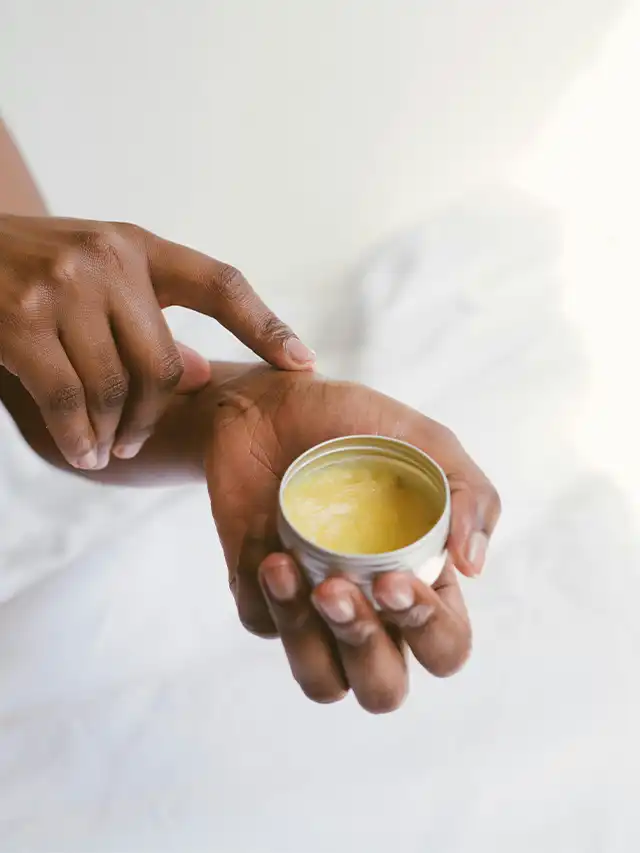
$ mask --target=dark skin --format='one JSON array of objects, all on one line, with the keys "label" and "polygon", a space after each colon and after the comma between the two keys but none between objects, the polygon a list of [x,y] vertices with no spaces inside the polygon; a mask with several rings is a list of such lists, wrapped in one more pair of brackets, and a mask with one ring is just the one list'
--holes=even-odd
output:
[{"label": "dark skin", "polygon": [[[129,460],[139,452],[195,358],[175,343],[161,309],[175,304],[215,318],[266,361],[282,369],[309,369],[314,356],[262,301],[237,269],[186,247],[162,239],[135,225],[49,217],[9,135],[0,123],[0,174],[7,175],[4,204],[0,208],[0,364],[17,376],[37,402],[47,426],[68,463],[83,470],[101,470],[109,464],[112,455]],[[20,200],[20,184],[27,184],[24,199]],[[25,215],[31,208],[39,215]]]},{"label": "dark skin", "polygon": [[[258,636],[280,636],[294,677],[308,697],[319,702],[338,701],[351,689],[362,706],[373,714],[391,711],[400,705],[407,691],[406,647],[424,669],[439,677],[451,675],[463,665],[471,649],[471,630],[457,575],[476,576],[482,569],[489,539],[501,510],[496,491],[448,429],[400,403],[363,386],[327,380],[310,372],[281,372],[266,366],[212,364],[210,381],[200,391],[173,396],[154,433],[134,460],[113,460],[106,470],[77,472],[65,460],[44,423],[37,406],[17,378],[0,369],[0,397],[28,442],[44,459],[61,468],[103,482],[136,484],[207,479],[214,518],[227,560],[231,587],[243,625]],[[275,532],[278,484],[289,463],[304,450],[331,437],[363,433],[377,433],[407,440],[429,453],[447,472],[452,492],[452,523],[448,546],[450,558],[433,588],[402,572],[377,576],[373,595],[380,609],[376,612],[357,587],[345,577],[331,577],[312,591],[291,557],[281,552]]]},{"label": "dark skin", "polygon": [[[441,678],[455,673],[467,659],[471,645],[471,629],[455,569],[471,577],[481,571],[488,541],[501,511],[495,490],[449,430],[406,406],[363,386],[328,380],[311,373],[287,373],[260,366],[213,364],[211,383],[199,393],[174,400],[155,433],[135,460],[115,462],[102,472],[81,474],[105,482],[139,484],[207,478],[214,518],[226,556],[231,587],[243,626],[260,637],[280,636],[294,676],[307,696],[319,702],[337,701],[351,688],[363,707],[372,712],[392,711],[400,705],[407,691],[406,645],[425,669]],[[407,440],[430,454],[446,470],[452,491],[452,525],[448,544],[450,559],[433,589],[405,572],[379,575],[373,588],[380,610],[377,614],[356,586],[343,577],[330,578],[312,592],[292,558],[280,551],[275,529],[278,484],[285,470],[297,455],[315,444],[342,434],[378,433]],[[6,375],[0,383],[0,396],[31,446],[45,459],[70,471],[42,422],[35,404],[14,377]]]}]

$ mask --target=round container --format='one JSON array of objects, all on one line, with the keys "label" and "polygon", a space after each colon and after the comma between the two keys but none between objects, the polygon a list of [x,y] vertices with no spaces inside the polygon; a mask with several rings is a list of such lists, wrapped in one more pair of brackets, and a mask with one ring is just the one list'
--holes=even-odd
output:
[{"label": "round container", "polygon": [[[359,435],[334,439],[313,447],[295,460],[287,470],[281,482],[279,496],[278,531],[282,543],[305,571],[312,585],[317,585],[330,575],[338,573],[347,574],[362,587],[365,593],[371,599],[371,581],[376,574],[389,571],[411,571],[429,585],[433,584],[443,569],[446,557],[445,546],[450,526],[451,502],[449,485],[445,474],[439,465],[425,453],[405,442],[380,436]],[[367,459],[388,461],[390,468],[409,470],[413,479],[420,478],[420,490],[424,489],[425,498],[438,521],[418,540],[397,550],[371,554],[351,554],[335,552],[319,546],[302,535],[287,518],[284,498],[288,487],[298,475],[330,465]]]}]

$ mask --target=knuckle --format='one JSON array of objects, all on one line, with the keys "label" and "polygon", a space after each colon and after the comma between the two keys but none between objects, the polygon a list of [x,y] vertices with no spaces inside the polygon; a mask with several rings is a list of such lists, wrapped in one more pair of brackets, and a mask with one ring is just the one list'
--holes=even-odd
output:
[{"label": "knuckle", "polygon": [[76,247],[91,255],[108,255],[117,245],[117,230],[108,224],[105,224],[100,227],[89,228],[79,231],[74,234],[74,243]]},{"label": "knuckle", "polygon": [[292,336],[292,331],[287,325],[271,312],[267,312],[257,323],[257,331],[260,337],[269,340],[285,340]]},{"label": "knuckle", "polygon": [[71,247],[66,254],[66,260],[61,256],[57,262],[58,279],[62,271],[62,277],[67,280],[88,269],[98,261],[101,266],[115,267],[124,273],[125,261],[131,251],[131,241],[130,232],[115,223],[104,223],[96,227],[83,229],[73,233],[71,240]]},{"label": "knuckle", "polygon": [[177,386],[182,378],[184,371],[184,365],[180,354],[177,348],[173,346],[163,354],[159,360],[155,370],[154,381],[155,386],[162,392],[170,392]]},{"label": "knuckle", "polygon": [[17,331],[27,331],[31,334],[37,334],[39,330],[44,332],[43,325],[49,325],[46,321],[50,316],[52,301],[51,286],[41,280],[34,279],[27,282],[11,302],[1,313],[0,318],[2,325]]},{"label": "knuckle", "polygon": [[128,222],[118,222],[116,223],[112,223],[112,227],[117,234],[119,239],[124,238],[128,244],[140,245],[145,242],[146,238],[149,236],[147,231],[140,226],[136,224]]},{"label": "knuckle", "polygon": [[85,404],[85,396],[82,386],[68,384],[57,387],[48,393],[47,400],[47,407],[50,413],[55,414],[67,414],[76,412],[82,409]]},{"label": "knuckle", "polygon": [[81,245],[72,245],[60,251],[51,262],[50,275],[52,282],[57,286],[61,285],[66,287],[77,282],[87,270],[88,263],[88,259]]},{"label": "knuckle", "polygon": [[100,409],[106,411],[122,408],[126,401],[128,393],[128,382],[126,378],[123,374],[113,373],[103,379],[97,397],[97,402]]},{"label": "knuckle", "polygon": [[236,268],[228,264],[221,264],[217,272],[216,281],[217,288],[225,299],[229,301],[236,301],[245,300],[249,286],[243,274]]}]

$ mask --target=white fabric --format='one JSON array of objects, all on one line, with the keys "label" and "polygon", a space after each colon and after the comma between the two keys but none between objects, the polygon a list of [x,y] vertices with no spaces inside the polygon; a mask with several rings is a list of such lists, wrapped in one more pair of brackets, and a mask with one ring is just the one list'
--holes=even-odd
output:
[{"label": "white fabric", "polygon": [[[511,192],[489,191],[445,212],[421,230],[400,237],[367,264],[350,294],[344,325],[318,346],[333,370],[361,377],[453,426],[501,488],[506,512],[484,579],[464,584],[476,632],[476,651],[465,673],[444,683],[415,672],[411,697],[400,712],[384,718],[368,717],[351,699],[332,707],[316,707],[303,698],[290,677],[279,645],[246,636],[237,624],[203,488],[134,492],[91,487],[50,471],[26,452],[7,423],[2,423],[0,589],[0,849],[5,853],[103,853],[222,850],[226,853],[387,853],[390,847],[411,853],[513,853],[628,853],[640,844],[633,780],[638,759],[638,529],[623,492],[573,454],[570,413],[587,376],[559,307],[558,223],[526,199]],[[326,318],[337,307],[320,304]]]}]

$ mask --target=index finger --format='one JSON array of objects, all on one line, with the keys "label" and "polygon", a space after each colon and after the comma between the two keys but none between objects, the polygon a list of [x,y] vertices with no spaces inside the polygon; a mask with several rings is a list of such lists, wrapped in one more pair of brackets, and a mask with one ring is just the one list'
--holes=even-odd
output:
[{"label": "index finger", "polygon": [[145,232],[145,237],[150,273],[156,295],[162,307],[181,306],[215,318],[243,343],[271,365],[284,369],[296,370],[313,368],[315,354],[301,342],[291,329],[267,307],[238,269],[182,245],[167,241]]}]

